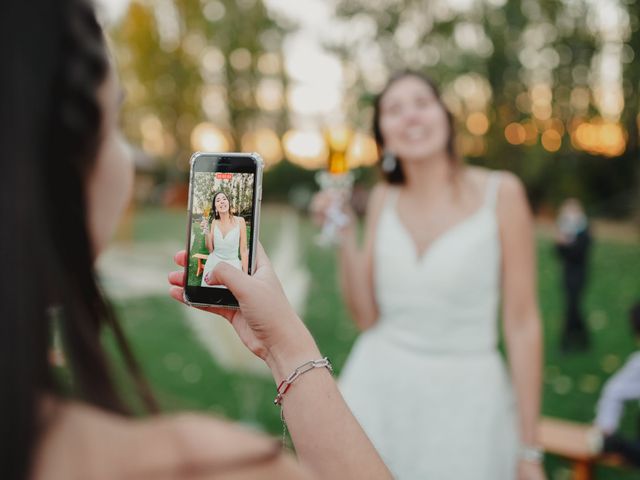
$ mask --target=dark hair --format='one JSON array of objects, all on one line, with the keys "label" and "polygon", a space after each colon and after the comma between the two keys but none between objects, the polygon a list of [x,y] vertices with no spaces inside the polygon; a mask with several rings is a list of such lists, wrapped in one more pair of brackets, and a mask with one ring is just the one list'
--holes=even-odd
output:
[{"label": "dark hair", "polygon": [[216,198],[221,194],[228,198],[225,192],[223,191],[219,191],[214,194],[212,201],[212,209],[213,213],[212,222],[214,218],[215,219],[220,219],[220,215],[217,211],[216,207],[215,206]]},{"label": "dark hair", "polygon": [[[455,142],[455,120],[452,114],[443,102],[439,90],[433,80],[422,73],[412,70],[404,70],[393,75],[388,81],[384,88],[376,97],[374,101],[373,124],[373,133],[377,145],[380,158],[378,163],[381,167],[384,150],[384,141],[380,127],[381,103],[384,96],[391,87],[398,81],[408,77],[415,77],[422,81],[432,89],[436,99],[444,111],[447,119],[449,130],[449,137],[447,141],[446,148],[450,161],[454,167],[458,167],[460,163],[460,159],[456,151]],[[395,184],[401,184],[405,182],[405,177],[400,162],[396,162],[395,168],[388,173],[381,168],[380,169],[384,178],[388,183]]]},{"label": "dark hair", "polygon": [[629,320],[633,330],[636,335],[640,337],[640,301],[634,304],[631,308],[629,312]]},{"label": "dark hair", "polygon": [[[109,65],[103,34],[88,0],[3,0],[0,18],[0,57],[2,61],[0,80],[0,225],[0,254],[8,277],[0,289],[0,364],[2,368],[3,393],[0,398],[2,448],[0,467],[3,479],[27,478],[37,440],[44,429],[40,407],[44,394],[59,397],[72,396],[110,411],[125,413],[129,410],[119,394],[109,360],[101,341],[101,334],[105,327],[110,328],[140,395],[147,408],[155,411],[155,404],[121,329],[97,283],[85,205],[87,176],[92,170],[101,141],[102,113],[96,93],[108,75]],[[57,321],[72,379],[70,388],[61,384],[48,358],[52,334],[52,306],[58,312]]]}]

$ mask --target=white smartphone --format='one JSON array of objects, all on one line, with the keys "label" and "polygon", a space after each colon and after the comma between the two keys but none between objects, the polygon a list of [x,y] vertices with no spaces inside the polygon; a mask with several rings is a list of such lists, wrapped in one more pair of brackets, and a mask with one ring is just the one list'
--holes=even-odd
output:
[{"label": "white smartphone", "polygon": [[188,211],[187,242],[187,260],[184,273],[185,277],[184,299],[187,304],[198,306],[217,306],[229,308],[238,308],[238,301],[226,287],[215,284],[212,272],[218,263],[225,262],[251,275],[255,269],[256,250],[258,243],[262,187],[263,159],[256,153],[213,153],[195,152],[191,158]]}]

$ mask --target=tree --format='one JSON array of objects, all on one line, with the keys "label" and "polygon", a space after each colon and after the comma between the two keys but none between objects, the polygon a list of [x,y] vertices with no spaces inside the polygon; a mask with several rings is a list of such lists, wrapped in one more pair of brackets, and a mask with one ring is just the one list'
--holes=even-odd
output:
[{"label": "tree", "polygon": [[282,134],[286,112],[284,106],[267,109],[260,108],[258,94],[264,79],[269,79],[271,86],[285,84],[281,49],[286,23],[272,19],[261,0],[133,0],[126,18],[111,32],[127,98],[124,108],[124,132],[134,143],[141,144],[147,153],[159,159],[163,168],[169,175],[184,178],[192,148],[191,137],[194,127],[206,119],[228,132],[232,144],[239,150],[243,134],[259,125],[268,126]]},{"label": "tree", "polygon": [[[461,149],[471,162],[515,171],[526,183],[534,204],[553,203],[568,195],[582,196],[597,213],[616,213],[609,200],[616,191],[638,191],[638,174],[632,174],[638,163],[638,95],[640,80],[640,63],[627,61],[624,65],[625,105],[619,124],[627,131],[626,153],[607,159],[601,151],[591,151],[583,146],[576,148],[575,131],[581,123],[602,122],[594,82],[597,64],[610,41],[593,26],[598,6],[585,0],[562,1],[554,0],[481,0],[467,3],[467,8],[455,8],[444,0],[434,0],[427,3],[414,0],[335,0],[337,15],[353,26],[352,31],[364,31],[362,35],[350,34],[328,46],[341,55],[346,66],[355,72],[356,80],[348,98],[360,98],[360,104],[350,103],[351,110],[370,111],[370,99],[381,87],[379,71],[388,73],[408,67],[427,72],[440,86],[446,102],[458,119],[458,133]],[[639,0],[621,0],[620,6],[629,16],[630,33],[625,41],[626,56],[640,55],[638,24]],[[477,128],[470,121],[472,112],[487,116],[489,129]],[[507,129],[510,124],[517,134],[508,140]],[[351,118],[360,123],[363,118],[356,112]]]}]

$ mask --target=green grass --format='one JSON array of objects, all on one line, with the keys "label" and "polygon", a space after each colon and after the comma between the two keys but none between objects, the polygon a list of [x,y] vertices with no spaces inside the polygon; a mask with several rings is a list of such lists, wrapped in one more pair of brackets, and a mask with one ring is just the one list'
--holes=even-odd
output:
[{"label": "green grass", "polygon": [[[591,276],[585,300],[585,308],[592,331],[592,347],[588,352],[568,355],[560,354],[558,347],[563,314],[560,273],[550,240],[538,238],[539,291],[545,334],[545,367],[543,401],[543,414],[583,422],[591,421],[602,384],[636,347],[628,326],[627,313],[629,306],[640,298],[640,250],[637,244],[612,242],[597,239],[593,250]],[[267,431],[277,435],[281,430],[277,409],[272,404],[275,387],[270,379],[228,372],[220,368],[194,337],[193,333],[184,322],[184,306],[165,297],[127,301],[118,305],[121,316],[144,368],[165,408],[172,410],[185,408],[220,413],[228,417],[258,425]],[[317,231],[304,220],[301,224],[306,264],[313,275],[305,320],[323,352],[331,358],[338,372],[342,367],[356,334],[339,294],[337,283],[335,253],[315,247],[312,240]],[[167,230],[176,229],[182,234],[186,217],[183,213],[153,211],[139,213],[134,229],[134,239],[147,241],[167,238]],[[261,236],[268,252],[277,239],[279,211],[266,209],[261,224]],[[545,462],[550,479],[567,477],[567,463],[550,456]],[[603,469],[598,470],[598,479],[630,479],[638,476],[637,472]],[[623,429],[632,435],[638,408],[632,405],[624,416]]]}]

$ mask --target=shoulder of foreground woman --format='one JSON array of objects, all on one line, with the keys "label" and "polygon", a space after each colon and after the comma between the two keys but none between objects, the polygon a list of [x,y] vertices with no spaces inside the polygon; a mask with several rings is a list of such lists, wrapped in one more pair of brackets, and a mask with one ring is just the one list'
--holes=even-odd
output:
[{"label": "shoulder of foreground woman", "polygon": [[82,404],[68,404],[60,407],[49,422],[36,453],[32,480],[73,478],[96,479],[101,478],[208,479],[312,478],[291,456],[281,451],[279,443],[266,435],[254,432],[228,421],[204,415],[188,413],[153,417],[142,420],[131,419]]}]

